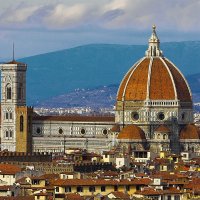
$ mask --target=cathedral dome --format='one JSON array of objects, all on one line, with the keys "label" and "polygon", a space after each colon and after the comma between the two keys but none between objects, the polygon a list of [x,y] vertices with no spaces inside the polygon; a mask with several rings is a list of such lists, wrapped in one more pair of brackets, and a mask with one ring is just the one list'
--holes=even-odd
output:
[{"label": "cathedral dome", "polygon": [[200,139],[200,131],[198,127],[197,127],[193,124],[189,124],[187,125],[181,130],[180,135],[180,139]]},{"label": "cathedral dome", "polygon": [[131,69],[127,73],[124,77],[122,81],[118,90],[117,99],[119,101],[133,101],[156,100],[178,100],[181,102],[192,102],[191,96],[191,92],[188,84],[186,80],[182,74],[174,64],[162,55],[162,52],[159,47],[159,40],[156,34],[155,27],[154,25],[152,35],[149,41],[149,47],[146,52],[146,56],[135,63]]},{"label": "cathedral dome", "polygon": [[118,136],[118,140],[119,139],[125,140],[123,139],[130,140],[146,140],[145,134],[143,130],[139,127],[135,125],[128,125],[124,127],[121,131]]},{"label": "cathedral dome", "polygon": [[155,132],[165,133],[169,133],[170,131],[170,129],[165,125],[162,125],[158,126],[155,130]]}]

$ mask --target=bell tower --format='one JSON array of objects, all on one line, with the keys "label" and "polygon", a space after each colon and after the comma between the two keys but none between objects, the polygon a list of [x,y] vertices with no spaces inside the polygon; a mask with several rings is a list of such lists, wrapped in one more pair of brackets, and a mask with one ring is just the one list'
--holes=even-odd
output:
[{"label": "bell tower", "polygon": [[15,151],[20,152],[31,152],[32,147],[31,146],[31,130],[32,108],[26,106],[26,75],[27,65],[23,63],[18,62],[13,59],[11,62],[5,63],[0,65],[1,71],[1,150]]}]

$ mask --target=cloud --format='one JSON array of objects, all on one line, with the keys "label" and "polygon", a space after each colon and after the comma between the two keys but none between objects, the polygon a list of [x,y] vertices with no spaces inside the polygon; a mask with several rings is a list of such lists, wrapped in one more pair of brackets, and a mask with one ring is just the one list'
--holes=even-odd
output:
[{"label": "cloud", "polygon": [[9,28],[18,28],[18,29],[26,27],[31,28],[50,29],[54,30],[74,29],[74,28],[78,29],[94,27],[98,28],[111,30],[122,29],[144,31],[148,29],[154,23],[158,25],[160,29],[164,30],[193,31],[200,31],[200,27],[198,19],[200,18],[200,1],[196,0],[170,0],[166,1],[150,0],[91,0],[84,1],[80,0],[68,1],[61,0],[57,1],[53,0],[45,1],[27,1],[24,3],[18,0],[6,9],[1,10],[0,19],[0,26],[5,26]]},{"label": "cloud", "polygon": [[1,13],[0,19],[0,23],[6,25],[10,25],[18,23],[24,23],[28,21],[29,17],[33,16],[36,11],[41,7],[37,5],[32,6],[28,6],[23,4],[20,4],[15,7],[7,9],[2,15]]},{"label": "cloud", "polygon": [[76,26],[77,24],[81,24],[81,23],[86,15],[87,17],[87,9],[85,5],[81,4],[77,4],[70,6],[68,6],[64,4],[57,4],[44,18],[44,23],[49,27],[55,28],[59,28],[63,29],[63,28]]}]

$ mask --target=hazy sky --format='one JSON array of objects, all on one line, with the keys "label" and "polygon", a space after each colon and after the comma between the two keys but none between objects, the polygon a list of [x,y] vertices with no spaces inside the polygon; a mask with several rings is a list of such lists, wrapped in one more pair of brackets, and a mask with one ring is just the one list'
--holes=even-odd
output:
[{"label": "hazy sky", "polygon": [[177,41],[200,40],[200,0],[0,0],[0,59],[11,57],[12,53],[12,43],[15,43],[16,57],[23,57],[72,47],[85,44],[98,43],[131,44],[146,44],[151,32],[151,28],[152,24],[156,24],[158,34],[160,38],[161,42],[172,41]]}]

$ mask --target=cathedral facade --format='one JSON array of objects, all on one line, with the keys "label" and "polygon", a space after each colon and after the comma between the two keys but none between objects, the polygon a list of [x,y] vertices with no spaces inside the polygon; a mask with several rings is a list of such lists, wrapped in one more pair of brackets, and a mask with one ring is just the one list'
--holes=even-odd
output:
[{"label": "cathedral facade", "polygon": [[200,148],[199,144],[200,140],[199,130],[193,123],[193,107],[191,90],[185,78],[178,68],[169,60],[165,57],[160,49],[160,42],[156,32],[156,27],[154,25],[152,34],[149,40],[149,45],[144,57],[134,64],[124,77],[120,85],[117,96],[116,111],[116,120],[115,122],[122,125],[122,131],[119,133],[118,138],[121,144],[129,144],[134,150],[149,150],[157,153],[161,151],[170,151],[174,153],[179,153],[182,151],[188,151],[199,152]]},{"label": "cathedral facade", "polygon": [[134,64],[126,74],[123,79],[119,87],[116,99],[116,106],[115,117],[95,116],[43,116],[33,115],[33,107],[26,107],[26,72],[27,66],[14,60],[1,65],[1,150],[15,151],[20,152],[63,152],[65,148],[74,147],[81,148],[85,148],[91,151],[98,151],[109,150],[112,146],[117,145],[129,147],[133,150],[149,150],[158,153],[161,151],[168,151],[176,153],[183,151],[189,151],[198,153],[200,150],[200,134],[199,130],[193,123],[193,107],[191,90],[186,80],[183,75],[173,63],[165,57],[160,49],[160,42],[156,33],[156,28],[154,25],[152,34],[149,40],[149,45],[144,57]]}]

